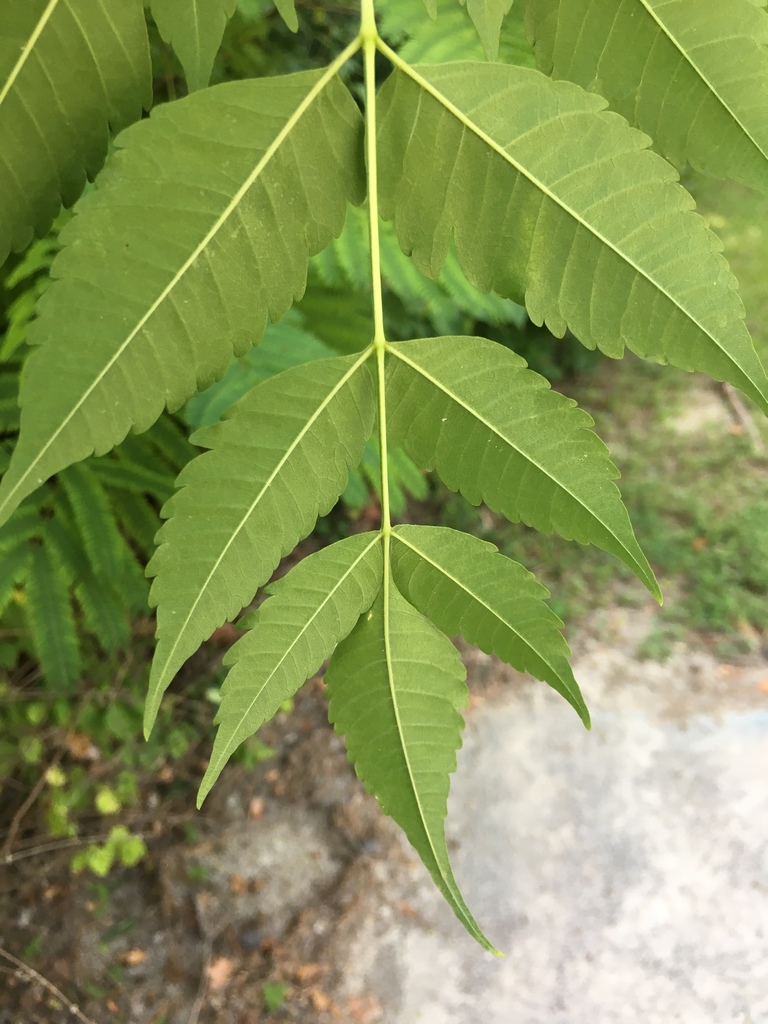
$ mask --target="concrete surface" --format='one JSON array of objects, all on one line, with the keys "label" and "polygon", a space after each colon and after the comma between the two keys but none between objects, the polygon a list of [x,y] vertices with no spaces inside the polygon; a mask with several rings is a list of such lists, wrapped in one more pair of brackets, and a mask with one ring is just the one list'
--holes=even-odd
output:
[{"label": "concrete surface", "polygon": [[[501,962],[480,950],[464,933],[420,866],[380,865],[381,890],[371,896],[340,956],[346,956],[345,993],[374,993],[389,1024],[768,1024],[768,663],[740,669],[679,648],[665,665],[634,660],[633,649],[643,632],[643,613],[615,612],[612,645],[585,640],[573,666],[594,716],[593,733],[584,731],[572,710],[545,686],[514,683],[484,700],[470,715],[447,819],[454,869],[470,908],[492,941],[508,954]],[[478,657],[474,672],[503,673]]]}]

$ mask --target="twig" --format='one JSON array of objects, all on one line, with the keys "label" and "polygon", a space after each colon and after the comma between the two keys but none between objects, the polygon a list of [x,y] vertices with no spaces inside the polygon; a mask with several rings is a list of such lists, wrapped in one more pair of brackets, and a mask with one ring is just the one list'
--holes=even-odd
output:
[{"label": "twig", "polygon": [[[83,846],[90,843],[103,842],[109,838],[109,833],[100,833],[98,834],[59,840],[29,849],[24,849],[15,854],[10,854],[5,858],[4,863],[9,865],[23,859],[49,852],[56,852],[62,849]],[[172,826],[192,820],[196,817],[196,812],[193,811],[169,817],[162,821],[162,826]],[[152,838],[158,835],[157,829],[153,828],[132,833],[139,838]]]},{"label": "twig", "polygon": [[0,946],[0,955],[16,967],[16,977],[29,982],[36,981],[64,1005],[68,1012],[83,1024],[97,1024],[92,1019],[88,1017],[52,983],[27,964],[23,962]]},{"label": "twig", "polygon": [[212,953],[212,940],[207,939],[202,960],[203,964],[200,980],[196,997],[189,1016],[188,1024],[197,1024],[199,1016],[204,1004],[208,986],[208,970],[210,966]]},{"label": "twig", "polygon": [[13,859],[10,851],[22,821],[37,799],[45,785],[48,772],[57,767],[62,757],[62,752],[59,752],[46,769],[41,774],[27,798],[17,811],[13,818],[0,856],[0,860],[6,864],[12,863]]},{"label": "twig", "polygon": [[730,408],[735,419],[749,437],[754,454],[760,456],[765,455],[765,444],[755,424],[750,411],[734,387],[729,382],[721,382],[720,389],[725,401]]}]

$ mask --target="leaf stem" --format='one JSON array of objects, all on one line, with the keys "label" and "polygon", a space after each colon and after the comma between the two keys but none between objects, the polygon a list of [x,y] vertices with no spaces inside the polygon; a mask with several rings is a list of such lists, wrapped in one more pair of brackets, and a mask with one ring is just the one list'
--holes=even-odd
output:
[{"label": "leaf stem", "polygon": [[376,77],[375,68],[376,54],[380,41],[376,25],[373,0],[362,0],[360,36],[364,56],[365,82],[366,138],[367,173],[374,328],[373,346],[376,353],[377,366],[379,440],[381,473],[382,533],[384,545],[385,566],[389,560],[389,537],[391,529],[386,418],[385,362],[386,340],[384,324],[379,230],[376,96]]}]

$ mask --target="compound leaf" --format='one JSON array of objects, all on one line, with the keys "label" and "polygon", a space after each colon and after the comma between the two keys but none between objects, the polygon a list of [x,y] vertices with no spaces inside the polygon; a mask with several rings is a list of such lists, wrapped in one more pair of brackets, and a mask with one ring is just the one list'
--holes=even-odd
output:
[{"label": "compound leaf", "polygon": [[209,81],[215,57],[221,43],[226,23],[236,10],[236,0],[151,0],[151,10],[158,29],[163,39],[172,46],[183,68],[190,92],[206,87]]},{"label": "compound leaf", "polygon": [[363,355],[322,360],[291,369],[262,383],[234,407],[231,418],[195,433],[193,443],[213,449],[191,461],[178,476],[179,492],[164,506],[163,516],[170,517],[158,536],[159,547],[147,570],[155,577],[150,601],[158,607],[157,643],[145,712],[145,728],[150,730],[163,693],[181,665],[218,626],[237,615],[295,544],[311,532],[318,516],[328,513],[345,487],[349,469],[358,463],[375,418],[374,386]]},{"label": "compound leaf", "polygon": [[93,178],[107,155],[110,129],[119,130],[141,117],[142,107],[149,108],[152,99],[150,57],[142,0],[0,0],[0,264],[11,249],[20,250],[29,243],[34,233],[45,234],[63,203],[69,206],[78,198],[88,177]]},{"label": "compound leaf", "polygon": [[73,612],[69,592],[69,581],[51,551],[44,545],[38,545],[32,553],[30,569],[26,579],[25,598],[26,617],[35,654],[46,678],[53,686],[67,689],[75,686],[79,681],[82,667]]},{"label": "compound leaf", "polygon": [[688,161],[699,170],[721,177],[729,177],[768,192],[768,15],[751,0],[730,0],[727,4],[697,0],[528,0],[525,23],[534,42],[539,68],[557,78],[565,78],[605,95],[614,109],[652,136],[657,149],[680,168]]},{"label": "compound leaf", "polygon": [[603,107],[606,101],[568,82],[554,82],[528,68],[475,63],[401,68],[386,82],[381,94],[380,191],[382,214],[395,222],[402,247],[430,277],[437,278],[454,237],[461,268],[476,287],[525,300],[531,320],[562,336],[569,327],[586,346],[618,358],[627,346],[641,356],[732,382],[768,411],[768,382],[743,321],[744,311],[717,239],[693,211],[693,200],[677,183],[677,172],[659,156],[645,149],[649,140]]},{"label": "compound leaf", "polygon": [[447,337],[389,344],[390,357],[387,370],[388,435],[391,443],[400,444],[423,470],[435,468],[448,487],[463,494],[473,505],[485,501],[490,508],[545,533],[557,532],[566,539],[595,544],[622,559],[658,599],[661,595],[655,577],[636,540],[614,479],[619,476],[603,443],[590,429],[594,422],[574,401],[550,390],[547,380],[527,368],[524,359],[488,339]]},{"label": "compound leaf", "polygon": [[198,802],[202,803],[234,750],[278,710],[331,654],[338,642],[350,633],[362,613],[370,608],[381,586],[383,564],[380,534],[366,533],[347,538],[305,558],[280,580],[266,588],[271,597],[254,614],[250,631],[226,654],[225,663],[233,666],[220,690],[222,700],[216,719],[219,726],[210,762],[200,788]]},{"label": "compound leaf", "polygon": [[548,683],[572,705],[586,726],[590,726],[589,713],[568,661],[569,649],[560,631],[562,623],[543,601],[549,594],[523,566],[500,554],[494,545],[458,531],[439,527],[401,525],[395,528],[392,537],[392,568],[394,580],[403,596],[442,631],[452,637],[459,634],[488,654],[496,654],[501,660]]},{"label": "compound leaf", "polygon": [[88,556],[92,571],[96,576],[115,583],[119,578],[119,569],[123,554],[124,541],[108,498],[98,478],[89,466],[79,464],[70,467],[58,477],[71,506],[80,536],[80,542]]},{"label": "compound leaf", "polygon": [[0,486],[0,523],[45,478],[93,452],[104,454],[131,430],[145,431],[167,406],[172,409],[225,372],[233,353],[241,355],[261,338],[268,316],[278,320],[305,288],[308,259],[342,229],[347,201],[362,200],[361,118],[353,98],[329,70],[218,85],[156,109],[151,118],[131,127],[116,140],[120,148],[78,214],[62,232],[63,249],[52,267],[56,279],[43,296],[29,339],[39,346],[28,359],[21,391],[21,433],[12,463]]},{"label": "compound leaf", "polygon": [[8,551],[0,551],[0,614],[4,613],[12,599],[19,581],[24,578],[31,555],[31,545],[23,545]]},{"label": "compound leaf", "polygon": [[451,773],[456,769],[456,750],[460,746],[463,721],[459,709],[467,704],[466,674],[455,647],[401,596],[390,576],[386,574],[382,590],[371,610],[363,614],[351,634],[336,649],[326,674],[330,721],[345,739],[349,757],[366,789],[376,797],[382,809],[400,825],[460,921],[486,950],[497,952],[481,932],[458,890],[449,862],[444,826]]}]

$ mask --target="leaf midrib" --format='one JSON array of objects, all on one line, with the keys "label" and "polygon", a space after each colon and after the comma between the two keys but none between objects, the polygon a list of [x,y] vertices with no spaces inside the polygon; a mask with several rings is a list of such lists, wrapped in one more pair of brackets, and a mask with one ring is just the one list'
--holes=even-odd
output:
[{"label": "leaf midrib", "polygon": [[[367,546],[337,580],[311,615],[302,625],[253,698],[248,707],[238,719],[232,733],[237,731],[251,712],[264,691],[298,642],[345,582],[356,570],[359,565],[367,556],[374,546],[380,543],[381,535],[377,533]],[[229,757],[231,752],[229,743],[225,748],[223,753],[215,762],[211,762],[210,770],[215,772],[218,765],[222,765]],[[258,621],[253,628],[258,630]]]},{"label": "leaf midrib", "polygon": [[370,356],[373,347],[369,347],[359,357],[353,365],[322,400],[286,450],[250,505],[237,526],[232,532],[201,587],[184,620],[177,633],[177,637],[162,666],[154,675],[157,680],[156,687],[162,686],[168,666],[184,636],[190,621],[199,603],[227,553],[258,505],[277,477],[317,420]]},{"label": "leaf midrib", "polygon": [[767,163],[768,161],[768,154],[762,146],[757,142],[752,133],[710,80],[703,70],[667,27],[647,0],[637,0],[663,33],[698,76],[710,92],[718,101]]},{"label": "leaf midrib", "polygon": [[[186,273],[202,254],[212,240],[236,209],[303,116],[335,76],[340,67],[360,48],[359,39],[355,39],[329,66],[299,105],[267,149],[261,159],[201,241],[120,345],[114,354],[94,379],[38,452],[8,493],[0,508],[0,516],[44,456],[86,401],[107,375],[145,325],[171,293]],[[51,0],[54,6],[60,0]]]},{"label": "leaf midrib", "polygon": [[[41,14],[36,25],[10,73],[6,83],[0,91],[0,107],[10,93],[17,79],[24,67],[40,37],[59,3],[59,0],[50,0],[47,6]],[[27,0],[20,0],[21,3]]]},{"label": "leaf midrib", "polygon": [[389,58],[396,67],[411,78],[416,84],[430,95],[461,123],[507,162],[562,210],[576,221],[661,293],[689,320],[710,339],[727,358],[757,388],[750,375],[707,327],[701,323],[695,315],[683,305],[654,277],[640,266],[626,253],[620,249],[521,164],[512,157],[509,153],[434,86],[385,43],[380,40],[378,44],[382,53]]},{"label": "leaf midrib", "polygon": [[566,485],[553,476],[545,467],[532,456],[524,451],[480,413],[474,409],[450,388],[431,374],[424,368],[397,349],[394,345],[388,344],[387,351],[409,366],[431,384],[462,408],[547,477],[556,486],[567,494],[594,520],[604,527],[631,559],[633,564],[642,570],[643,579],[650,580],[641,564],[607,523],[588,506],[585,502]]},{"label": "leaf midrib", "polygon": [[392,578],[389,536],[384,537],[383,612],[383,631],[387,677],[400,745],[414,798],[425,835],[436,867],[448,890],[452,892],[453,888],[445,874],[434,844],[431,830],[427,824],[420,793],[415,781],[407,744],[404,736],[394,676],[390,631],[390,606]]}]

